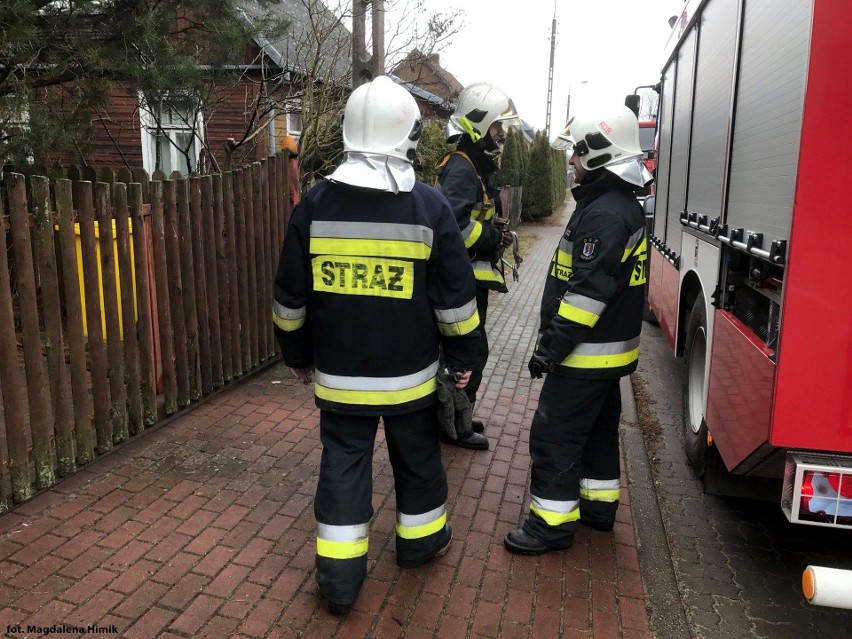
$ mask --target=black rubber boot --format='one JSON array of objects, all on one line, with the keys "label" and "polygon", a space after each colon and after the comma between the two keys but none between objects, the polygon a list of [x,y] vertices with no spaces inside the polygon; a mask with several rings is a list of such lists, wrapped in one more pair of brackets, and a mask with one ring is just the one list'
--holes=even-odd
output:
[{"label": "black rubber boot", "polygon": [[485,423],[480,420],[473,419],[471,422],[472,429],[474,433],[483,433],[485,429]]},{"label": "black rubber boot", "polygon": [[488,439],[480,433],[470,431],[463,435],[461,435],[456,439],[452,439],[443,432],[441,434],[441,441],[448,444],[464,448],[475,450],[489,450],[489,444]]},{"label": "black rubber boot", "polygon": [[528,533],[522,528],[518,528],[508,533],[504,539],[504,546],[511,552],[516,554],[533,555],[540,555],[552,551],[565,549],[547,545],[536,537]]}]

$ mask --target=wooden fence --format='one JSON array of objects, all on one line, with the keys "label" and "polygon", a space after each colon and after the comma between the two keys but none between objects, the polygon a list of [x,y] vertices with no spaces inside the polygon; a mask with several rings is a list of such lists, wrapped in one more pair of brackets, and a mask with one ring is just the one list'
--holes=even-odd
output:
[{"label": "wooden fence", "polygon": [[124,170],[120,173],[49,169],[46,177],[3,171],[0,189],[0,254],[7,260],[0,268],[0,382],[3,412],[0,416],[0,512],[50,486],[112,448],[242,376],[272,362],[277,352],[270,319],[274,272],[290,212],[286,152],[240,170],[198,177],[165,176]]}]

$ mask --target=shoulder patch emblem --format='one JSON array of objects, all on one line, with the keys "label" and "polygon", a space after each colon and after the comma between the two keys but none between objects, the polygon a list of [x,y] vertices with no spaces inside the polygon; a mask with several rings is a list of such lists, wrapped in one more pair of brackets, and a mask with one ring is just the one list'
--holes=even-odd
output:
[{"label": "shoulder patch emblem", "polygon": [[580,255],[580,259],[587,261],[594,260],[599,251],[600,245],[600,238],[591,237],[582,239],[582,246]]}]

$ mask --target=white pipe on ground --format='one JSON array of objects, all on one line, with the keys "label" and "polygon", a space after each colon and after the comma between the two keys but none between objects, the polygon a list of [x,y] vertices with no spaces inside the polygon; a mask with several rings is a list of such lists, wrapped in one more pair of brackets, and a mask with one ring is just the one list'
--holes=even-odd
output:
[{"label": "white pipe on ground", "polygon": [[802,576],[802,585],[803,593],[808,602],[814,605],[847,609],[852,609],[852,570],[844,570],[818,566],[808,566]]}]

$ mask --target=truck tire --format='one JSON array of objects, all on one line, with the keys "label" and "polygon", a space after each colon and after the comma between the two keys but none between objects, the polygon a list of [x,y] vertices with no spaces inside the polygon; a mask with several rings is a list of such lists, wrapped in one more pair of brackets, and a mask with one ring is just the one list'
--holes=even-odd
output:
[{"label": "truck tire", "polygon": [[688,318],[684,351],[685,370],[683,376],[683,407],[684,447],[687,458],[697,477],[702,478],[706,470],[708,446],[707,441],[707,426],[704,418],[705,378],[707,351],[707,325],[705,305],[703,295],[699,294],[695,300]]}]

